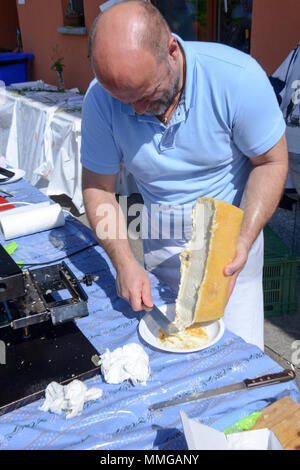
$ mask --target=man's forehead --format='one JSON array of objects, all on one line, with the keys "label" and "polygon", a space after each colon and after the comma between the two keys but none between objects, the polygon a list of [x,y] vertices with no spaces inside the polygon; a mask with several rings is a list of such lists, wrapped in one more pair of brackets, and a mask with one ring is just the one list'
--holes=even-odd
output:
[{"label": "man's forehead", "polygon": [[132,98],[138,96],[141,98],[151,94],[158,84],[162,80],[166,77],[166,64],[158,64],[154,59],[150,61],[141,59],[135,63],[132,58],[122,62],[121,60],[120,60],[110,64],[110,68],[107,67],[98,69],[99,71],[98,77],[99,81],[110,94],[115,96],[127,98],[128,97]]},{"label": "man's forehead", "polygon": [[160,83],[159,78],[154,80],[149,80],[139,84],[132,84],[128,82],[119,85],[115,84],[102,82],[99,80],[102,85],[111,96],[121,101],[129,103],[141,100],[146,98],[152,95],[158,87]]},{"label": "man's forehead", "polygon": [[100,71],[108,77],[111,76],[113,77],[121,75],[132,74],[136,71],[140,74],[143,69],[148,73],[153,73],[157,66],[157,62],[154,56],[148,49],[142,48],[132,48],[125,44],[120,45],[114,44],[110,44],[107,48],[103,49],[96,47],[93,57],[95,63]]}]

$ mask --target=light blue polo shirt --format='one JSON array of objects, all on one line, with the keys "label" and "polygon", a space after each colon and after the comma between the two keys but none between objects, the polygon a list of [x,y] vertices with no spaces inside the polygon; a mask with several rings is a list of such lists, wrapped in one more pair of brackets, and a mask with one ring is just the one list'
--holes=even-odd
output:
[{"label": "light blue polo shirt", "polygon": [[267,151],[278,142],[285,130],[285,123],[274,92],[264,71],[252,57],[233,48],[217,43],[195,42],[185,42],[176,36],[182,45],[186,58],[186,83],[183,97],[168,126],[164,126],[156,117],[136,114],[130,104],[124,104],[109,96],[96,79],[92,81],[86,94],[83,107],[81,157],[82,165],[93,172],[104,174],[113,174],[119,171],[121,161],[133,175],[147,207],[151,204],[163,204],[172,205],[192,204],[198,197],[209,196],[239,205],[251,166],[248,157],[255,157]]}]

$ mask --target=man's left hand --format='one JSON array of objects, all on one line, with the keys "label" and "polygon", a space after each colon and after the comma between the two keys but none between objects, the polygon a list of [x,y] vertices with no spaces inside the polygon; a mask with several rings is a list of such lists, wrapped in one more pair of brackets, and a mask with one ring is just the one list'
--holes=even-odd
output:
[{"label": "man's left hand", "polygon": [[226,304],[228,301],[235,285],[238,276],[244,267],[247,261],[250,247],[248,242],[240,237],[237,244],[236,255],[232,262],[225,267],[224,272],[225,276],[231,276],[228,292],[227,300]]}]

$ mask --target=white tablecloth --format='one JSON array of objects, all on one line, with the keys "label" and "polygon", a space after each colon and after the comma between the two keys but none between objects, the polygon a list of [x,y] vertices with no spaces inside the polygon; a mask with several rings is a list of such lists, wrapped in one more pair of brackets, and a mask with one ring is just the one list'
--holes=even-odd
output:
[{"label": "white tablecloth", "polygon": [[[32,91],[22,89],[22,96],[16,90],[0,89],[0,154],[4,155],[8,164],[14,168],[20,168],[26,171],[25,179],[38,188],[48,196],[64,194],[71,198],[74,205],[80,213],[84,212],[81,188],[81,170],[80,157],[81,135],[81,107],[83,96],[74,91],[56,92],[53,88],[38,80],[37,85],[32,85]],[[128,195],[137,191],[133,177],[123,167],[120,173],[116,192],[123,195]],[[41,92],[41,83],[45,90]],[[33,89],[38,85],[38,90]]]}]

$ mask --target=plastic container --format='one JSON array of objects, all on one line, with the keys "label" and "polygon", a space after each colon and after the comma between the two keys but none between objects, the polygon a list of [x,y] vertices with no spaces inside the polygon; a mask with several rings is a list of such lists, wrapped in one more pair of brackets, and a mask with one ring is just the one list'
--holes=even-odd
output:
[{"label": "plastic container", "polygon": [[296,287],[297,279],[297,270],[299,262],[299,258],[291,251],[274,231],[267,225],[264,229],[264,260],[263,279],[264,301],[264,309],[265,317],[295,314],[298,306],[297,299],[297,291]]},{"label": "plastic container", "polygon": [[9,84],[13,83],[27,82],[27,77],[28,61],[33,59],[35,55],[19,52],[12,53],[0,53],[0,79],[4,82],[6,86],[11,85]]}]

